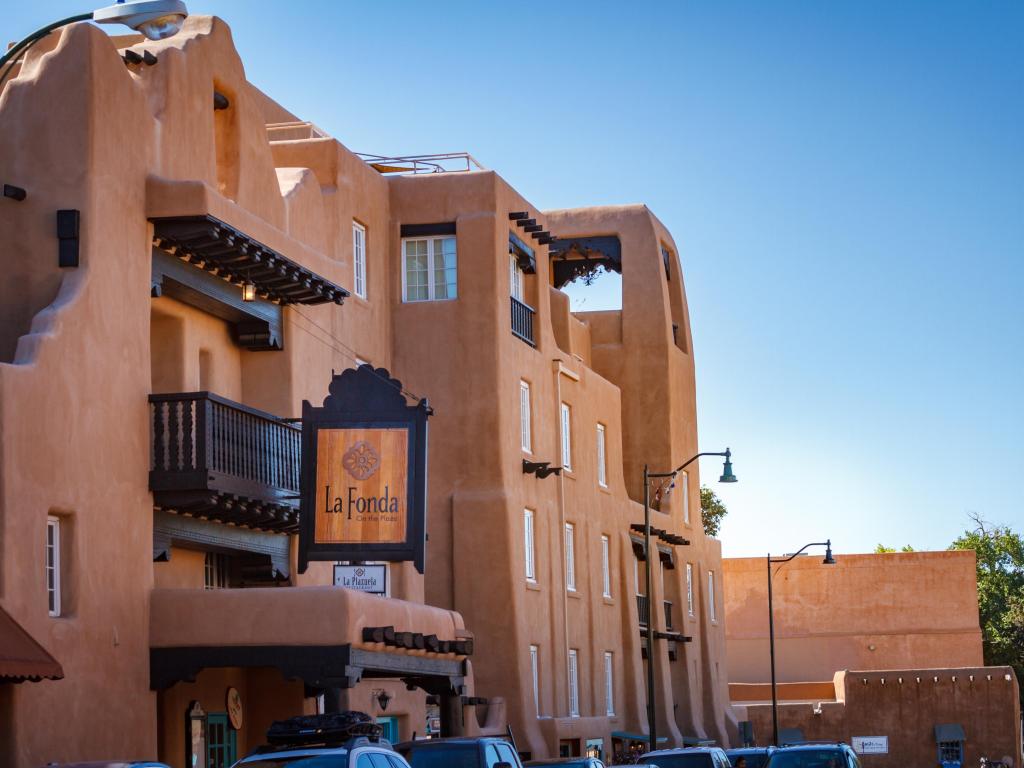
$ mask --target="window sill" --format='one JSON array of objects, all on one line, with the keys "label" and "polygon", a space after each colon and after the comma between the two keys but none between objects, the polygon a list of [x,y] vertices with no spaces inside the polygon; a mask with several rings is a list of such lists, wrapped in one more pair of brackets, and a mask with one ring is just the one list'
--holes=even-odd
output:
[{"label": "window sill", "polygon": [[562,478],[570,479],[575,481],[577,478],[573,470],[563,466],[561,474]]},{"label": "window sill", "polygon": [[582,595],[580,594],[578,590],[572,590],[566,589],[566,593],[568,597],[576,599],[582,599]]},{"label": "window sill", "polygon": [[603,485],[599,483],[598,486],[599,490],[604,493],[609,495],[613,495],[611,490],[608,485]]},{"label": "window sill", "polygon": [[361,296],[357,294],[353,290],[353,293],[348,297],[347,301],[354,302],[365,305],[369,308],[370,303],[367,297]]},{"label": "window sill", "polygon": [[605,605],[614,606],[616,603],[613,597],[606,595],[602,595],[602,600]]},{"label": "window sill", "polygon": [[525,583],[526,589],[534,591],[541,591],[541,587],[537,581],[533,580],[534,581],[528,580]]}]

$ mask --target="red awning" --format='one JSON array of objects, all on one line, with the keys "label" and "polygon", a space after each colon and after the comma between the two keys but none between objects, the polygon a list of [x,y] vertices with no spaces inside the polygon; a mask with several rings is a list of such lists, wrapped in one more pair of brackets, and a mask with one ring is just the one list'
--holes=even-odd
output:
[{"label": "red awning", "polygon": [[44,679],[61,679],[64,675],[61,665],[27,632],[4,610],[0,607],[0,682],[9,682],[38,681]]}]

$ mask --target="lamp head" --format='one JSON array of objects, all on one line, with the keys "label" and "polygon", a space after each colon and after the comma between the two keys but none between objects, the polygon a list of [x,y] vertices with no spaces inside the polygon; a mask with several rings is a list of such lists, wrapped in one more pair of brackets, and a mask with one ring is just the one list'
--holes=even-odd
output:
[{"label": "lamp head", "polygon": [[184,0],[120,0],[113,5],[96,10],[93,14],[93,20],[98,23],[107,24],[123,24],[141,33],[150,40],[155,41],[171,37],[179,32],[188,13]]},{"label": "lamp head", "polygon": [[386,690],[380,690],[377,695],[376,699],[379,706],[382,711],[386,711],[392,697],[388,694]]},{"label": "lamp head", "polygon": [[830,539],[826,541],[826,553],[823,562],[824,565],[834,565],[836,561],[835,560],[832,554]]},{"label": "lamp head", "polygon": [[727,447],[725,454],[725,460],[722,474],[719,479],[719,482],[726,483],[735,483],[738,479],[733,473],[731,461],[731,452]]}]

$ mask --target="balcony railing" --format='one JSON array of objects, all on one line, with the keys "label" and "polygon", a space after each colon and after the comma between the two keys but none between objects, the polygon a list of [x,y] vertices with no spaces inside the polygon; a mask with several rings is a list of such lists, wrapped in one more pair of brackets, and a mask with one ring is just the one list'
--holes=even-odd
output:
[{"label": "balcony railing", "polygon": [[520,301],[514,297],[510,297],[511,301],[511,327],[513,335],[532,346],[536,346],[534,334],[534,320],[535,310],[528,305]]},{"label": "balcony railing", "polygon": [[667,631],[673,631],[673,617],[672,613],[673,605],[672,601],[663,601],[665,620],[665,626]]},{"label": "balcony railing", "polygon": [[301,428],[282,419],[207,392],[150,395],[152,429],[150,485],[158,508],[270,530],[293,530],[297,523],[297,502],[301,456]]},{"label": "balcony railing", "polygon": [[650,618],[649,601],[646,595],[636,595],[637,606],[639,619],[639,623],[641,627],[646,627]]}]

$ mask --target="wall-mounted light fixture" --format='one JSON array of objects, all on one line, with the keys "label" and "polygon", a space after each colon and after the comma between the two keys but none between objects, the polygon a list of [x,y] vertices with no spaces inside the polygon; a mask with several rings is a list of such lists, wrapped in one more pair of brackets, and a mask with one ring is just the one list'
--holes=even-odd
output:
[{"label": "wall-mounted light fixture", "polygon": [[386,710],[392,698],[392,696],[385,690],[382,689],[376,692],[376,701],[382,712]]},{"label": "wall-mounted light fixture", "polygon": [[247,281],[242,284],[242,297],[244,302],[251,302],[256,300],[256,285],[251,282]]}]

